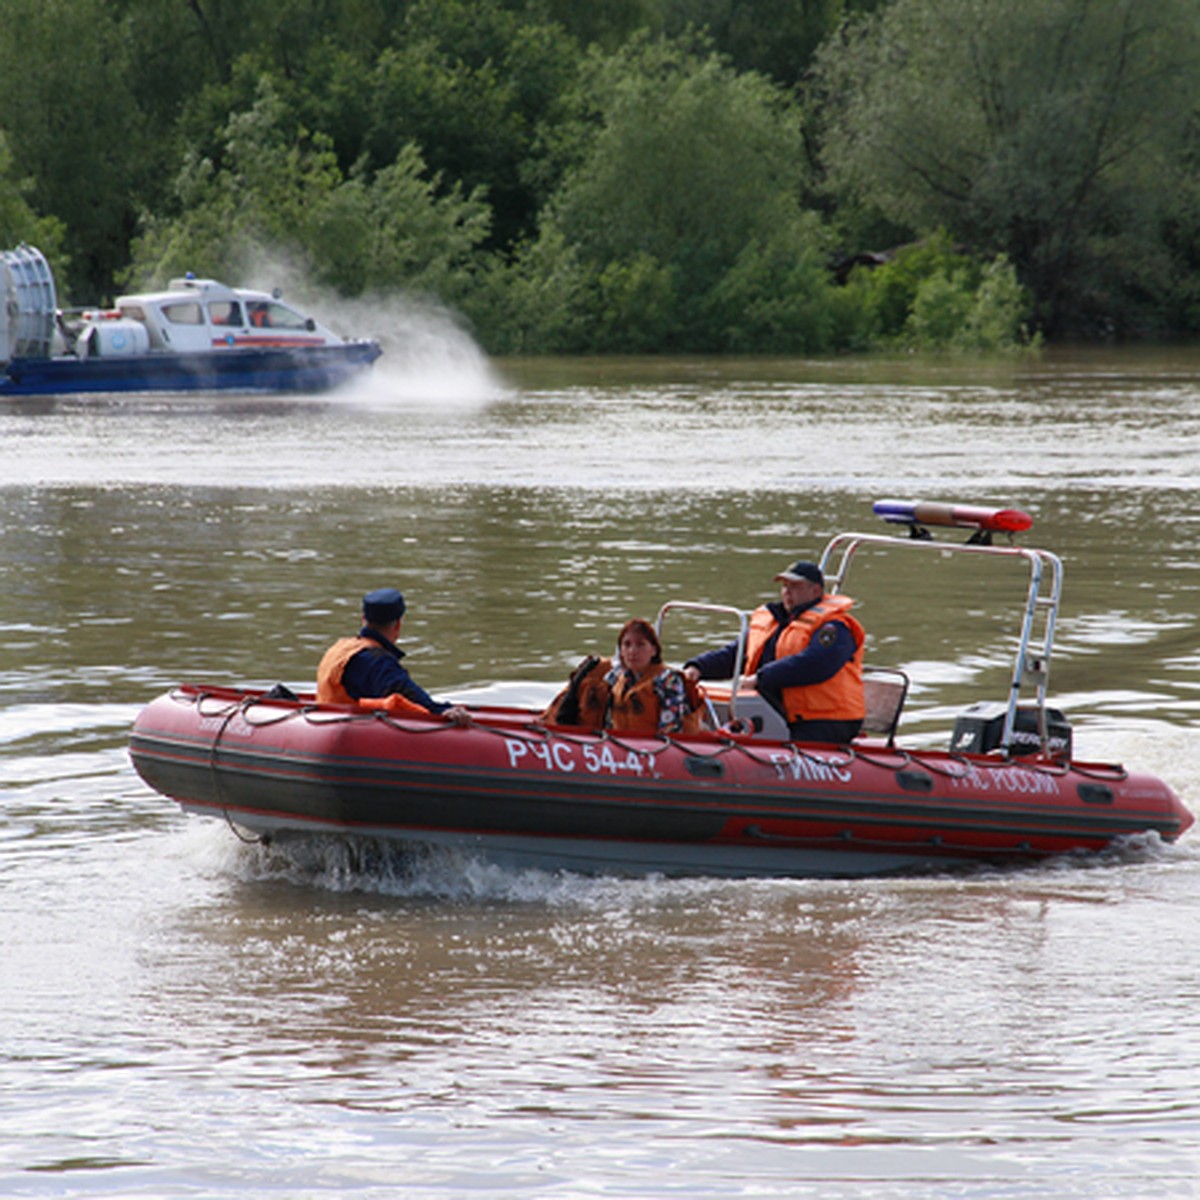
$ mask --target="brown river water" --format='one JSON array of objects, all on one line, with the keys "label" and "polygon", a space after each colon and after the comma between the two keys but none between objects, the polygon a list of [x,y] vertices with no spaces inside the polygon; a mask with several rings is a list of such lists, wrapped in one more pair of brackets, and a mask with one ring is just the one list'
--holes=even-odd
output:
[{"label": "brown river water", "polygon": [[[13,1197],[462,1198],[1135,1198],[1200,1196],[1200,834],[1027,869],[890,880],[621,880],[502,870],[449,855],[416,860],[322,838],[264,851],[219,822],[188,817],[140,783],[126,757],[128,727],[142,704],[179,681],[309,683],[325,645],[355,628],[360,594],[389,583],[406,591],[408,666],[436,696],[542,701],[585,652],[607,651],[621,621],[675,598],[752,606],[773,593],[772,574],[848,528],[883,533],[870,502],[891,496],[1025,507],[1036,520],[1025,541],[1061,555],[1066,575],[1050,695],[1072,722],[1077,754],[1154,772],[1200,809],[1200,350],[1064,351],[1010,364],[667,360],[487,362],[450,343],[336,397],[49,399],[0,403],[0,1194]],[[940,745],[956,711],[1005,694],[1017,593],[986,571],[947,575],[920,563],[867,563],[855,585],[873,663],[905,666],[914,679],[901,739]],[[677,660],[718,634],[689,628],[667,650]]]}]

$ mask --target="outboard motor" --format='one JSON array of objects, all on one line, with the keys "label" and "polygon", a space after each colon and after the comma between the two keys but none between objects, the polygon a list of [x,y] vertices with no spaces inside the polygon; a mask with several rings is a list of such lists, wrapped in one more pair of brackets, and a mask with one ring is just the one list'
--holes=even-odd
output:
[{"label": "outboard motor", "polygon": [[[974,704],[956,718],[950,748],[953,753],[986,754],[1000,747],[1007,711],[1005,703],[981,701]],[[1037,707],[1033,705],[1017,707],[1009,751],[1014,756],[1032,755],[1040,750]],[[1064,714],[1058,709],[1047,707],[1045,711],[1049,755],[1058,762],[1070,762],[1072,754],[1072,729]]]}]

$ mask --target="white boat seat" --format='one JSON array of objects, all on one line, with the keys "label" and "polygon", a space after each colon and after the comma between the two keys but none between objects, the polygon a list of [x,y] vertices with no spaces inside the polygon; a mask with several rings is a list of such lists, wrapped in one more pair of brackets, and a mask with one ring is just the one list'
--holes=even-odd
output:
[{"label": "white boat seat", "polygon": [[[886,739],[888,746],[893,745],[901,714],[909,687],[909,677],[900,669],[867,667],[863,671],[864,696],[866,709],[861,735]],[[751,722],[756,738],[780,740],[788,740],[788,728],[781,715],[756,693],[741,693],[736,706],[739,718]],[[708,685],[706,691],[711,716],[718,727],[729,719],[729,692],[727,687]]]}]

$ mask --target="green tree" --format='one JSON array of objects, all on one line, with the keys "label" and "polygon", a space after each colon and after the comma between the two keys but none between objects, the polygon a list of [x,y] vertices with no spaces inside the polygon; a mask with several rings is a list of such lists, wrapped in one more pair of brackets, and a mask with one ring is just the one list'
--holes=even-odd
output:
[{"label": "green tree", "polygon": [[929,238],[898,250],[884,265],[872,269],[856,268],[844,290],[849,299],[839,312],[849,327],[848,341],[859,348],[877,347],[909,349],[1002,352],[1032,345],[1026,329],[1031,312],[1031,297],[1018,281],[1013,267],[1002,254],[986,264],[955,249],[945,231],[938,231]]},{"label": "green tree", "polygon": [[656,25],[668,36],[681,36],[690,29],[703,30],[737,71],[758,71],[789,87],[797,86],[806,74],[819,47],[850,15],[873,11],[887,0],[652,0],[646,7],[656,15]]},{"label": "green tree", "polygon": [[31,181],[14,178],[12,157],[4,131],[0,129],[0,250],[13,248],[21,243],[27,243],[41,249],[57,272],[62,272],[68,265],[62,250],[63,230],[61,223],[56,218],[39,216],[27,201],[32,188]]},{"label": "green tree", "polygon": [[607,52],[615,52],[637,31],[656,26],[655,9],[659,0],[605,0],[604,4],[591,0],[517,0],[510,6],[532,15],[539,13],[565,30],[582,45],[598,47]]},{"label": "green tree", "polygon": [[191,156],[177,182],[180,216],[151,218],[135,244],[130,280],[155,284],[189,269],[230,279],[242,278],[258,250],[284,254],[307,275],[353,296],[367,289],[398,288],[433,293],[452,304],[468,289],[473,255],[488,233],[489,211],[480,197],[463,197],[457,188],[440,196],[415,146],[403,147],[397,160],[368,180],[360,171],[343,176],[327,138],[297,129],[284,104],[266,80],[258,101],[249,111],[234,115],[227,124],[222,166]]},{"label": "green tree", "polygon": [[815,213],[793,214],[772,233],[751,238],[705,299],[705,326],[712,331],[713,346],[739,353],[821,353],[845,345],[837,296],[831,286],[828,265],[828,236]]},{"label": "green tree", "polygon": [[[591,312],[572,326],[587,341],[577,349],[631,349],[651,340],[657,349],[716,350],[753,345],[760,333],[795,349],[822,341],[813,328],[801,329],[797,313],[815,311],[829,284],[825,271],[810,269],[825,251],[821,229],[796,203],[804,180],[798,114],[786,94],[759,75],[738,73],[704,47],[676,41],[636,39],[619,56],[592,55],[583,85],[581,123],[594,131],[577,165],[569,171],[549,204],[540,246],[523,256],[517,271],[547,271],[575,304],[589,304]],[[744,300],[759,292],[764,302],[747,311]],[[547,245],[570,251],[569,259],[547,252]],[[545,295],[538,283],[527,277],[526,286]]]},{"label": "green tree", "polygon": [[57,217],[65,227],[65,247],[71,261],[70,275],[57,281],[62,291],[87,289],[86,299],[94,301],[124,257],[135,217],[133,198],[147,152],[143,126],[128,85],[129,57],[125,27],[103,0],[5,0],[0,47],[0,105],[16,173],[29,181],[28,202],[39,212]]},{"label": "green tree", "polygon": [[[552,152],[557,143],[552,129],[565,118],[564,99],[579,70],[580,52],[577,42],[556,25],[526,17],[493,0],[416,0],[406,19],[407,37],[381,52],[366,81],[370,89],[364,108],[371,117],[362,142],[371,168],[392,161],[406,141],[418,144],[431,171],[449,186],[457,183],[467,192],[485,189],[494,214],[493,246],[506,247],[535,229],[538,208],[560,173]],[[339,90],[341,97],[355,95],[352,83]]]},{"label": "green tree", "polygon": [[1179,141],[1200,99],[1199,27],[1194,0],[1109,0],[899,0],[823,50],[819,78],[827,114],[822,153],[840,201],[863,201],[920,234],[942,225],[986,256],[1004,252],[1036,295],[1041,319],[1052,330],[1118,321],[1139,292],[1152,296],[1160,287],[1166,201],[1174,190]]},{"label": "green tree", "polygon": [[461,305],[470,297],[476,271],[480,269],[479,250],[489,235],[491,212],[480,196],[464,196],[459,186],[442,193],[427,172],[419,149],[413,144],[402,147],[397,159],[368,182],[356,174],[319,198],[306,225],[306,247],[320,281],[332,285],[348,296],[367,291],[403,290],[435,297],[448,304]]},{"label": "green tree", "polygon": [[[562,171],[556,160],[563,95],[575,79],[581,54],[576,40],[532,5],[508,5],[496,0],[410,0],[406,3],[359,0],[349,7],[364,13],[361,20],[348,21],[341,6],[319,0],[286,0],[285,4],[253,7],[227,54],[234,55],[221,74],[198,90],[180,122],[187,144],[201,156],[223,166],[223,129],[230,113],[249,108],[266,78],[302,126],[326,135],[344,173],[356,168],[369,176],[395,160],[405,144],[417,143],[430,172],[446,191],[458,185],[467,194],[484,187],[493,210],[492,245],[504,247],[533,231],[538,207]],[[205,0],[208,8],[225,0]]]}]

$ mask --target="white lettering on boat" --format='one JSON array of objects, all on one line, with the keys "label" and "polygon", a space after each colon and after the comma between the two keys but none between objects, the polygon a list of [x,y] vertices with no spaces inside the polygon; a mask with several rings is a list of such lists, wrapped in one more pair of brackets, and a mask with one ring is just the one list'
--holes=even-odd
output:
[{"label": "white lettering on boat", "polygon": [[554,740],[538,742],[506,737],[505,741],[510,767],[533,767],[537,761],[548,771],[572,772],[579,768],[593,774],[630,772],[640,775],[653,773],[655,758],[653,753],[636,751],[604,742],[578,744]]},{"label": "white lettering on boat", "polygon": [[841,762],[830,762],[818,756],[807,753],[802,755],[794,752],[777,752],[770,755],[770,759],[774,765],[779,780],[802,780],[806,782],[834,782],[849,783],[852,777],[852,773],[848,766]]},{"label": "white lettering on boat", "polygon": [[963,773],[950,776],[952,787],[957,790],[996,792],[1029,795],[1059,795],[1061,775],[1014,766],[1003,765],[981,771],[970,765]]}]

